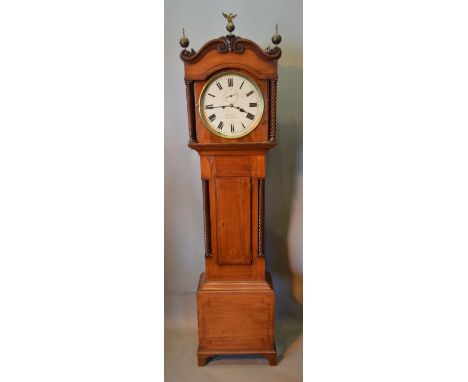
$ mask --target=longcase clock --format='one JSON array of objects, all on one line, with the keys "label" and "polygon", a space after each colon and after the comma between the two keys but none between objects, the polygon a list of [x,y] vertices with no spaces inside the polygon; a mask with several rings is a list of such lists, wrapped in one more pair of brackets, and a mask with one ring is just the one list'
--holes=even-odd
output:
[{"label": "longcase clock", "polygon": [[189,132],[189,147],[197,151],[200,157],[201,183],[203,206],[205,253],[205,272],[201,274],[197,291],[198,337],[198,365],[203,367],[211,356],[228,354],[256,354],[268,358],[270,365],[277,365],[277,356],[274,337],[275,294],[270,276],[265,269],[264,233],[265,223],[265,194],[266,152],[276,144],[276,117],[277,61],[281,55],[281,49],[276,46],[282,40],[276,31],[273,37],[274,48],[262,49],[253,41],[233,35],[235,15],[222,13],[228,22],[226,27],[229,34],[207,42],[197,51],[187,49],[189,42],[184,32],[179,44],[184,48],[180,55],[184,63]]}]

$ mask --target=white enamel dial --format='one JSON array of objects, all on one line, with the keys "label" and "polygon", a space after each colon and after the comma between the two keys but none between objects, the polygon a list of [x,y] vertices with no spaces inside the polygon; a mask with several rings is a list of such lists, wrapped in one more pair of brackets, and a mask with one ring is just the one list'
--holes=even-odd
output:
[{"label": "white enamel dial", "polygon": [[200,96],[199,111],[202,119],[207,127],[215,134],[223,137],[232,139],[244,136],[252,132],[257,126],[262,118],[264,107],[263,94],[254,80],[247,76],[238,72],[224,72],[210,79],[203,89]]}]

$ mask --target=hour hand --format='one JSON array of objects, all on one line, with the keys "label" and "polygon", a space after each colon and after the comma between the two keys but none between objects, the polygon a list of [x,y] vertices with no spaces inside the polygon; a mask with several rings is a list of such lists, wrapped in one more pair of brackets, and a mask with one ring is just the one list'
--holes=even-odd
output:
[{"label": "hour hand", "polygon": [[233,107],[238,109],[239,111],[244,112],[248,112],[242,108],[241,108],[237,106],[233,106]]}]

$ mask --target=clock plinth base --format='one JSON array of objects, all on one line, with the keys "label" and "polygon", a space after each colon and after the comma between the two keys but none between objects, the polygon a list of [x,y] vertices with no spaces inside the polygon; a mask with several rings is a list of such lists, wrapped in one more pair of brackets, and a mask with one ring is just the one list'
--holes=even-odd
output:
[{"label": "clock plinth base", "polygon": [[198,359],[198,366],[204,366],[209,358],[218,355],[258,355],[266,357],[272,366],[277,364],[277,354],[274,339],[274,311],[275,297],[271,278],[268,273],[265,281],[207,281],[204,272],[200,278],[197,295],[198,332],[199,336]]}]

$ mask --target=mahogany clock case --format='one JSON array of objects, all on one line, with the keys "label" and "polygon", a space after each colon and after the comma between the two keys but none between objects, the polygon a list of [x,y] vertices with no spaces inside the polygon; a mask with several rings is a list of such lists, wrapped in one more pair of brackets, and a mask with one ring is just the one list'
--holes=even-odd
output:
[{"label": "mahogany clock case", "polygon": [[[189,146],[199,153],[203,194],[206,272],[202,273],[197,291],[197,307],[199,340],[198,357],[199,366],[204,366],[209,357],[222,354],[259,354],[268,358],[270,365],[276,365],[277,357],[274,334],[275,295],[270,276],[265,272],[264,227],[264,203],[266,167],[266,151],[275,145],[276,123],[277,60],[282,54],[278,47],[265,51],[252,41],[231,35],[208,41],[198,52],[183,50],[180,57],[184,62],[189,132]],[[263,112],[256,128],[249,134],[233,139],[214,134],[198,112],[201,96],[209,82],[227,72],[236,72],[252,80],[262,94]]]}]

